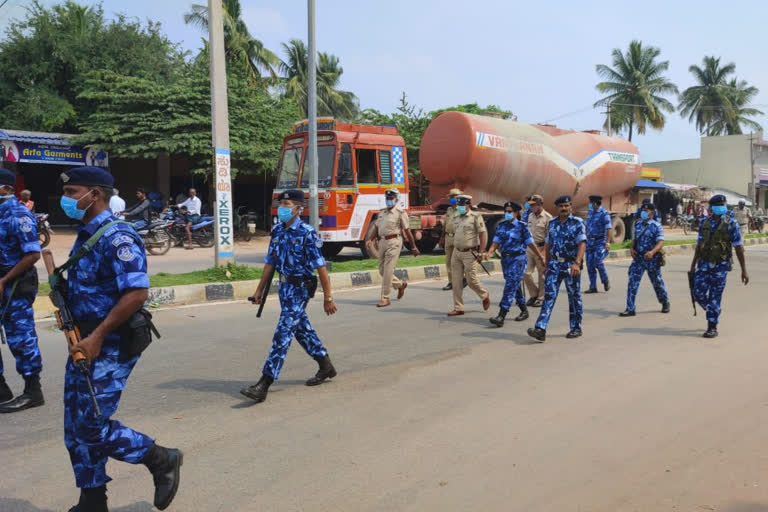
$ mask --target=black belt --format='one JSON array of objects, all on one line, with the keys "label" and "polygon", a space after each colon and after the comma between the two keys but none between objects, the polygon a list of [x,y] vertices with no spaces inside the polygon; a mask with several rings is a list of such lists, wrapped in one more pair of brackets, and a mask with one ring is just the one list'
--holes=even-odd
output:
[{"label": "black belt", "polygon": [[502,258],[512,258],[521,256],[525,254],[525,252],[512,252],[510,253],[502,253]]},{"label": "black belt", "polygon": [[605,240],[605,237],[603,236],[600,236],[596,237],[588,237],[589,240]]},{"label": "black belt", "polygon": [[536,246],[539,247],[544,247],[546,243],[547,242],[536,242]]},{"label": "black belt", "polygon": [[308,281],[312,280],[312,277],[306,276],[288,276],[280,274],[279,278],[279,282],[284,283],[290,284],[296,286],[304,286]]},{"label": "black belt", "polygon": [[455,248],[456,251],[461,252],[476,251],[480,248],[476,246],[476,247],[467,248],[465,249]]},{"label": "black belt", "polygon": [[379,240],[389,240],[397,238],[401,237],[400,236],[399,234],[394,234],[392,235],[388,235],[379,237]]},{"label": "black belt", "polygon": [[569,258],[552,256],[551,261],[556,261],[560,263],[575,263],[575,258]]}]

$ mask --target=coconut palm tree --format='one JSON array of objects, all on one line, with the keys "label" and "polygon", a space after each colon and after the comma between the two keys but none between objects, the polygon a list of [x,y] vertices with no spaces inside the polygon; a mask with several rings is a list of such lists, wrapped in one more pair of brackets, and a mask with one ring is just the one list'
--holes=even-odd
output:
[{"label": "coconut palm tree", "polygon": [[601,64],[596,65],[596,73],[606,80],[597,84],[597,91],[607,95],[593,106],[610,106],[612,128],[620,129],[628,128],[628,140],[632,140],[633,130],[636,126],[637,133],[644,134],[648,125],[655,129],[660,130],[664,127],[666,120],[663,112],[674,112],[674,105],[663,96],[677,93],[679,89],[664,76],[669,66],[669,61],[658,61],[660,49],[650,46],[643,46],[641,41],[633,40],[624,54],[618,47],[612,51],[612,67]]},{"label": "coconut palm tree", "polygon": [[[352,119],[356,117],[359,111],[359,100],[352,92],[339,90],[338,85],[344,69],[340,66],[338,57],[319,51],[317,69],[317,107],[318,115],[325,115],[345,119]],[[286,59],[280,64],[280,70],[283,76],[282,86],[284,96],[292,98],[298,106],[300,115],[307,117],[308,52],[303,40],[293,39],[282,45]]]},{"label": "coconut palm tree", "polygon": [[[223,0],[223,17],[225,54],[229,60],[244,67],[252,81],[258,81],[264,73],[269,76],[272,81],[277,79],[276,69],[281,62],[275,53],[264,47],[263,43],[251,35],[242,17],[242,10],[239,0]],[[193,4],[189,13],[184,15],[184,23],[196,26],[206,31],[208,30],[208,5]]]},{"label": "coconut palm tree", "polygon": [[695,122],[697,130],[703,135],[712,136],[742,133],[742,124],[757,132],[761,126],[747,117],[751,116],[762,115],[761,111],[748,107],[752,100],[758,93],[758,89],[734,78],[729,81],[729,76],[735,73],[735,64],[731,62],[721,67],[719,58],[705,56],[702,61],[703,67],[692,65],[688,68],[698,84],[686,89],[680,96],[679,108],[681,116],[688,117],[690,122]]}]

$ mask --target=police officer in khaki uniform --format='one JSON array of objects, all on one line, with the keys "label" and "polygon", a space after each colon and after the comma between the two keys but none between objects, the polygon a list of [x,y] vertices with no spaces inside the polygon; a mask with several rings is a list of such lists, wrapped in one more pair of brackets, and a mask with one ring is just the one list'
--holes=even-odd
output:
[{"label": "police officer in khaki uniform", "polygon": [[398,290],[398,299],[402,298],[408,283],[400,280],[393,274],[403,246],[403,232],[408,237],[411,248],[411,252],[414,257],[420,254],[410,229],[407,213],[398,206],[399,191],[395,189],[388,189],[385,193],[386,208],[380,210],[371,233],[371,238],[366,241],[367,246],[373,245],[379,256],[379,272],[382,277],[381,299],[376,307],[385,307],[390,305],[390,292],[393,287]]},{"label": "police officer in khaki uniform", "polygon": [[488,310],[490,306],[490,298],[486,289],[482,287],[477,274],[477,264],[481,262],[483,252],[487,246],[488,238],[487,230],[481,214],[471,211],[471,196],[460,194],[457,198],[457,215],[455,219],[454,251],[451,258],[452,274],[452,285],[454,305],[454,309],[446,315],[451,316],[464,315],[463,291],[462,278],[466,279],[470,288],[482,299],[483,309]]},{"label": "police officer in khaki uniform", "polygon": [[742,198],[739,202],[737,207],[732,210],[733,216],[739,225],[741,235],[746,235],[750,230],[750,225],[752,221],[752,215],[750,209],[746,207],[746,202]]},{"label": "police officer in khaki uniform", "polygon": [[[462,191],[456,188],[452,188],[448,194],[450,205],[447,210],[444,219],[444,230],[439,244],[445,249],[446,263],[446,268],[448,276],[448,284],[441,289],[446,291],[452,289],[452,270],[451,265],[452,255],[454,251],[455,221],[457,215],[457,196],[462,195]],[[463,286],[466,287],[466,280],[463,280]]]},{"label": "police officer in khaki uniform", "polygon": [[[527,267],[524,276],[524,281],[530,298],[526,305],[534,307],[540,307],[543,302],[545,291],[545,279],[546,269],[542,260],[536,257],[535,253],[530,248],[526,250],[527,260]],[[528,216],[528,228],[537,247],[542,251],[545,245],[549,222],[552,220],[552,215],[547,212],[543,207],[543,196],[535,194],[530,197],[530,213]],[[533,278],[534,271],[538,271],[538,279],[536,283]]]}]

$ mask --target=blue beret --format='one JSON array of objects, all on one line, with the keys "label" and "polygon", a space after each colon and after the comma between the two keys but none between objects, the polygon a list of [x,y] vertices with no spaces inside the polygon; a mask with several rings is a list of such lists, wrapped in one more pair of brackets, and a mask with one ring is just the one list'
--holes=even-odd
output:
[{"label": "blue beret", "polygon": [[589,201],[591,202],[595,202],[600,203],[602,200],[602,196],[598,195],[590,195],[589,197]]},{"label": "blue beret", "polygon": [[572,201],[571,197],[568,195],[560,195],[555,201],[555,205],[559,205],[565,203],[571,203]]},{"label": "blue beret", "polygon": [[61,186],[68,185],[96,186],[112,188],[114,185],[114,179],[110,172],[101,167],[88,166],[73,168],[60,174],[59,183]]},{"label": "blue beret", "polygon": [[725,205],[727,202],[725,195],[719,194],[712,196],[709,201],[710,206],[711,205]]},{"label": "blue beret", "polygon": [[16,175],[11,171],[6,169],[0,168],[0,185],[14,186],[16,181]]},{"label": "blue beret", "polygon": [[296,202],[304,202],[304,193],[302,190],[292,189],[291,190],[287,190],[283,192],[278,196],[278,200],[290,200]]},{"label": "blue beret", "polygon": [[641,210],[654,210],[656,209],[654,204],[649,201],[650,202],[644,202],[641,206]]},{"label": "blue beret", "polygon": [[515,211],[519,211],[523,208],[522,207],[519,203],[513,201],[509,201],[504,204],[504,208],[511,208]]}]

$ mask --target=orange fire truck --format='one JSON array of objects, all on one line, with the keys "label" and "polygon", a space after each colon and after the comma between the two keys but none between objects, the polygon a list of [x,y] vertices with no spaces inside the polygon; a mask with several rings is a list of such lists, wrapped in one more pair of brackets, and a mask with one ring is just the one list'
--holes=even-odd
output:
[{"label": "orange fire truck", "polygon": [[[319,118],[318,123],[318,204],[320,224],[319,235],[323,242],[323,254],[327,257],[335,256],[346,246],[360,247],[364,257],[368,255],[364,245],[365,237],[376,215],[385,205],[384,191],[394,187],[400,191],[400,206],[410,214],[412,227],[420,228],[424,222],[434,227],[436,219],[433,215],[416,215],[409,206],[408,166],[404,140],[395,126],[375,126],[338,122],[331,118]],[[273,195],[272,216],[276,215],[277,197],[285,189],[298,188],[308,191],[309,177],[307,160],[308,144],[308,121],[297,122],[292,134],[284,138],[276,188]],[[423,232],[418,231],[419,245],[430,243],[429,251],[436,245],[432,236],[421,240]],[[432,212],[429,207],[422,213]]]}]

